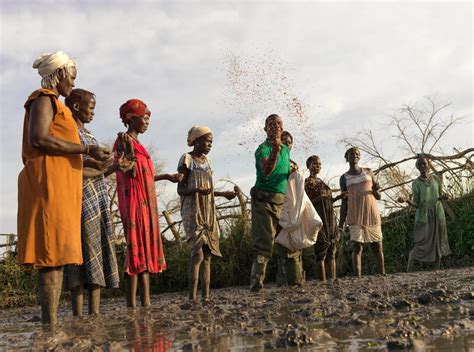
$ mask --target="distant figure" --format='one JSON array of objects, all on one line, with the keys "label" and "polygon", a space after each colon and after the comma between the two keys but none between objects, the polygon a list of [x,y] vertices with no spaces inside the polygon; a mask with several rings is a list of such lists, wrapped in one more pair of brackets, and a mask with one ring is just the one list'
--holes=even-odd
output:
[{"label": "distant figure", "polygon": [[251,271],[250,286],[250,290],[254,292],[260,291],[263,287],[267,264],[272,254],[274,237],[277,233],[277,229],[284,201],[288,176],[290,172],[290,153],[288,147],[284,144],[282,144],[281,137],[283,129],[283,122],[280,116],[273,114],[266,118],[264,129],[267,135],[266,141],[259,146],[255,152],[256,182],[255,186],[251,189],[252,205],[252,229],[253,251],[254,258]]},{"label": "distant figure", "polygon": [[[277,286],[283,286],[288,285],[293,286],[298,285],[302,285],[304,280],[303,275],[302,250],[291,250],[287,248],[279,243],[275,243],[275,251],[277,255]],[[289,131],[283,131],[281,135],[281,142],[289,148],[287,149],[291,152],[293,144],[293,137]],[[298,170],[298,165],[292,160],[290,160],[290,173]],[[281,226],[278,226],[277,234],[279,231]]]},{"label": "distant figure", "polygon": [[42,323],[57,323],[57,310],[62,287],[64,265],[71,264],[82,265],[81,232],[82,176],[83,167],[81,154],[86,154],[101,162],[111,158],[110,151],[95,145],[91,146],[81,144],[76,123],[69,109],[59,100],[59,96],[69,96],[73,88],[77,72],[75,63],[62,51],[42,55],[33,63],[33,68],[37,69],[42,79],[42,87],[31,94],[25,104],[25,114],[23,132],[22,157],[24,166],[18,177],[18,260],[20,264],[32,266],[38,270],[38,282],[39,296],[42,312]]},{"label": "distant figure", "polygon": [[369,243],[373,252],[379,274],[385,275],[383,248],[383,239],[381,225],[381,220],[376,201],[381,199],[380,188],[379,184],[375,180],[372,170],[368,168],[362,168],[358,165],[360,158],[360,151],[356,146],[346,150],[345,157],[350,166],[349,170],[340,177],[340,184],[341,192],[347,192],[347,198],[343,198],[339,223],[339,228],[342,229],[346,220],[350,231],[350,238],[353,247],[352,258],[352,262],[354,273],[357,277],[361,276],[362,265],[361,263],[363,244]]},{"label": "distant figure", "polygon": [[133,167],[129,172],[116,171],[119,207],[127,244],[127,249],[124,264],[124,270],[127,307],[136,307],[136,295],[138,283],[140,286],[140,298],[142,306],[150,306],[150,283],[149,274],[159,273],[166,269],[166,265],[160,231],[156,192],[154,181],[165,179],[177,183],[183,175],[176,174],[154,175],[154,167],[153,162],[145,148],[138,140],[139,135],[147,131],[151,114],[146,104],[139,99],[130,99],[120,107],[120,118],[128,129],[126,133],[120,133],[114,145],[115,156],[117,160],[123,153],[128,160],[136,161]]},{"label": "distant figure", "polygon": [[[83,183],[81,229],[82,233],[82,245],[84,264],[80,266],[76,265],[65,266],[65,286],[72,291],[71,303],[74,316],[81,316],[83,311],[84,289],[88,289],[88,314],[99,314],[100,298],[101,287],[112,288],[119,288],[119,278],[112,227],[108,189],[104,178],[119,170],[125,172],[133,168],[133,161],[127,161],[123,156],[114,163],[108,162],[100,162],[86,155],[83,160]],[[65,101],[71,111],[78,127],[81,144],[88,146],[100,146],[94,135],[84,126],[93,120],[96,103],[95,94],[82,89],[74,89]]]},{"label": "distant figure", "polygon": [[233,192],[219,192],[214,190],[211,165],[207,155],[212,147],[213,138],[212,131],[206,126],[194,126],[189,130],[187,140],[188,146],[193,147],[192,151],[181,156],[178,165],[178,172],[184,176],[178,185],[178,193],[181,199],[181,215],[188,245],[191,251],[191,258],[189,266],[189,300],[196,300],[199,278],[201,279],[202,300],[208,300],[210,289],[211,262],[212,256],[221,257],[219,242],[219,230],[216,213],[215,196],[223,196],[230,200],[237,195]]},{"label": "distant figure", "polygon": [[307,158],[306,165],[310,172],[310,176],[305,181],[305,190],[317,212],[323,220],[323,226],[319,233],[317,241],[314,248],[316,259],[316,268],[319,281],[326,281],[326,276],[325,259],[329,264],[330,279],[336,279],[336,255],[338,243],[340,235],[333,206],[334,202],[347,195],[347,191],[342,193],[342,195],[333,198],[331,189],[323,180],[317,177],[321,169],[321,161],[318,155],[314,155]]},{"label": "distant figure", "polygon": [[417,158],[416,167],[420,173],[419,177],[412,182],[412,200],[401,197],[397,200],[402,203],[405,202],[416,208],[414,235],[414,246],[409,255],[407,271],[413,271],[414,261],[433,262],[436,269],[440,269],[441,257],[451,254],[448,239],[444,209],[440,201],[448,199],[447,195],[443,194],[442,189],[442,180],[436,175],[430,173],[430,160],[424,156]]}]

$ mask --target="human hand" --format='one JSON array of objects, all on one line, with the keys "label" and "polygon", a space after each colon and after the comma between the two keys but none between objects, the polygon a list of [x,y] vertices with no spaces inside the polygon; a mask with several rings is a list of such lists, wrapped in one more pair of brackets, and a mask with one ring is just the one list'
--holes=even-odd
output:
[{"label": "human hand", "polygon": [[88,155],[95,159],[95,160],[103,162],[113,158],[113,155],[110,149],[103,147],[102,147],[95,145],[89,145],[88,151]]},{"label": "human hand", "polygon": [[406,199],[402,197],[398,197],[397,200],[397,202],[401,203],[405,203],[406,201]]},{"label": "human hand", "polygon": [[340,193],[340,198],[342,199],[346,199],[348,196],[348,192],[347,190]]},{"label": "human hand", "polygon": [[177,173],[173,174],[170,174],[168,179],[169,181],[174,183],[181,182],[183,180],[184,176],[184,174],[182,173]]},{"label": "human hand", "polygon": [[380,189],[380,185],[379,182],[374,180],[373,183],[372,189],[375,191],[379,190]]},{"label": "human hand", "polygon": [[124,152],[122,152],[117,160],[115,164],[121,172],[125,173],[131,170],[132,170],[135,165],[135,161],[131,160],[129,160],[125,157]]},{"label": "human hand", "polygon": [[450,199],[448,198],[450,197],[446,194],[441,194],[443,195],[440,195],[438,199],[442,201]]},{"label": "human hand", "polygon": [[235,192],[227,191],[228,192],[223,192],[223,196],[228,200],[231,200],[235,198],[236,197],[236,193]]}]

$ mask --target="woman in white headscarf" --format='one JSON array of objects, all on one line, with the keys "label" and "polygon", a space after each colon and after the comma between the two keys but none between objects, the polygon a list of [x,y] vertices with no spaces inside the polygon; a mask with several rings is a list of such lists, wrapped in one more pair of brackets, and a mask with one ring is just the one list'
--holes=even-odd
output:
[{"label": "woman in white headscarf", "polygon": [[81,235],[82,171],[82,154],[86,154],[99,162],[107,162],[111,155],[110,151],[98,146],[81,145],[76,124],[69,109],[59,100],[59,96],[67,97],[71,93],[77,73],[76,64],[62,51],[42,55],[33,63],[33,68],[37,69],[42,79],[42,88],[33,92],[26,101],[23,132],[22,155],[24,166],[18,177],[18,259],[20,264],[32,266],[38,270],[38,281],[43,323],[55,323],[62,283],[63,266],[67,264],[82,264]]}]

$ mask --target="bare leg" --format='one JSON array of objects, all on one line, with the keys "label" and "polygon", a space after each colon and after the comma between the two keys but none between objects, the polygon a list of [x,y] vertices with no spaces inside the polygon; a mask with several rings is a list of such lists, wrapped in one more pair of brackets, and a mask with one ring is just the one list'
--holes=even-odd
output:
[{"label": "bare leg", "polygon": [[199,279],[199,271],[201,264],[204,259],[203,249],[201,249],[192,256],[190,261],[188,277],[189,283],[189,300],[196,300],[197,290]]},{"label": "bare leg", "polygon": [[376,262],[377,269],[379,274],[384,275],[385,275],[384,260],[383,249],[383,245],[382,241],[378,242],[372,242],[370,245],[372,249]]},{"label": "bare leg", "polygon": [[335,258],[330,258],[328,262],[329,263],[330,273],[330,278],[334,280],[336,279],[336,262]]},{"label": "bare leg", "polygon": [[434,269],[436,270],[440,270],[441,266],[441,257],[437,252],[436,257],[434,264]]},{"label": "bare leg", "polygon": [[354,242],[353,245],[352,259],[353,271],[354,276],[359,277],[361,277],[361,273],[362,269],[361,267],[362,249],[362,244],[358,242]]},{"label": "bare leg", "polygon": [[89,315],[98,315],[99,313],[100,301],[100,290],[101,290],[100,286],[96,285],[90,285],[89,289],[88,304],[88,311]]},{"label": "bare leg", "polygon": [[136,307],[136,296],[138,279],[138,275],[129,275],[126,273],[123,275],[125,276],[125,280],[126,296],[127,307]]},{"label": "bare leg", "polygon": [[57,324],[57,311],[61,292],[63,276],[63,266],[59,267],[52,267],[38,270],[38,281],[40,300],[42,311],[42,324]]},{"label": "bare leg", "polygon": [[407,272],[409,272],[413,271],[414,266],[413,249],[412,249],[409,254],[409,256],[407,266]]},{"label": "bare leg", "polygon": [[200,276],[201,274],[201,282],[202,298],[206,301],[209,297],[210,287],[211,265],[212,254],[210,253],[209,249],[205,248],[204,251],[204,259],[200,269],[201,271]]},{"label": "bare leg", "polygon": [[142,272],[144,273],[140,273],[138,278],[140,285],[140,298],[142,306],[149,306],[151,305],[150,294],[150,282],[149,273],[147,272]]},{"label": "bare leg", "polygon": [[321,260],[316,262],[316,266],[317,276],[320,281],[325,282],[326,280],[325,264],[324,259],[324,258]]},{"label": "bare leg", "polygon": [[80,285],[72,289],[71,296],[72,294],[71,301],[73,313],[73,316],[82,316],[83,309],[84,295],[84,285]]}]

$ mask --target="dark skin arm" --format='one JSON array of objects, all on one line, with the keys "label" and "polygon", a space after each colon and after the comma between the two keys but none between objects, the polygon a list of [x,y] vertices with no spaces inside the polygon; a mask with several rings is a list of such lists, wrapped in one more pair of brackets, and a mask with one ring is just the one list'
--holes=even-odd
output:
[{"label": "dark skin arm", "polygon": [[173,174],[164,174],[156,175],[155,174],[154,179],[155,183],[157,181],[165,180],[169,181],[173,183],[181,182],[184,176],[184,175],[180,173],[177,173]]},{"label": "dark skin arm", "polygon": [[[347,214],[347,197],[343,197],[342,200],[340,214],[339,225],[338,227],[342,229],[346,220]],[[340,182],[341,196],[343,193],[347,194],[347,190],[346,183],[344,176],[342,175],[340,178]]]},{"label": "dark skin arm", "polygon": [[[95,160],[92,159],[93,162],[89,162],[92,160],[90,158],[84,161],[83,178],[91,178],[103,175],[106,177],[118,171],[124,172],[124,173],[129,171],[134,167],[135,163],[134,161],[130,161],[126,159],[122,153],[118,160],[112,164],[110,162],[104,163],[99,163]],[[99,168],[92,167],[86,164],[100,165]]]},{"label": "dark skin arm", "polygon": [[41,96],[33,102],[30,108],[29,129],[29,143],[34,147],[51,154],[84,154],[88,151],[93,158],[100,161],[104,161],[112,157],[110,150],[96,146],[88,146],[69,142],[59,138],[50,135],[49,131],[54,115],[52,104],[50,98],[46,96]]},{"label": "dark skin arm", "polygon": [[[189,171],[185,165],[182,165],[178,170],[178,175],[182,175],[182,179],[178,184],[178,189],[177,191],[180,196],[187,196],[192,195],[196,193],[199,193],[203,195],[208,195],[213,191],[212,188],[192,188],[190,189],[186,188],[186,184],[189,173]],[[235,192],[226,192],[214,191],[214,196],[224,197],[230,200],[236,197]]]},{"label": "dark skin arm", "polygon": [[375,198],[375,199],[380,200],[381,198],[381,194],[379,191],[380,187],[379,183],[375,180],[375,177],[371,169],[367,169],[372,179],[373,186],[372,187],[372,193]]},{"label": "dark skin arm", "polygon": [[272,149],[271,153],[268,158],[261,158],[259,164],[262,171],[262,172],[265,176],[269,176],[275,169],[277,163],[279,152],[280,152],[282,147],[281,144],[281,140],[279,139],[274,140],[276,141],[272,141]]}]

